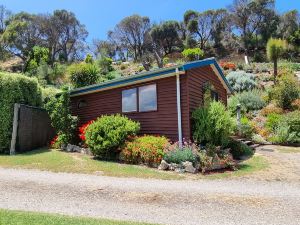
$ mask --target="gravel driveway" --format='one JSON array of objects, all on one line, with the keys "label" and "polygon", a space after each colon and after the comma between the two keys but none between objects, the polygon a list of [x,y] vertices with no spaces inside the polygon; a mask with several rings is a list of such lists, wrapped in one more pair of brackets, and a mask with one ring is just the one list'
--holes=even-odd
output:
[{"label": "gravel driveway", "polygon": [[224,180],[174,181],[152,180],[129,178],[119,178],[89,175],[56,173],[28,170],[0,169],[0,208],[57,213],[73,215],[140,221],[165,224],[198,224],[222,225],[233,224],[270,224],[274,225],[285,224],[293,225],[300,224],[300,184],[280,181],[234,180]]}]

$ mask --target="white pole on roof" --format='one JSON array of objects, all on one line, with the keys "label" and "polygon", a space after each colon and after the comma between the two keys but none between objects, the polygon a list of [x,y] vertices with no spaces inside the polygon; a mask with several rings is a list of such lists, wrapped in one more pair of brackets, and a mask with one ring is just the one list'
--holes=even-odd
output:
[{"label": "white pole on roof", "polygon": [[181,100],[180,83],[180,74],[178,68],[176,68],[176,85],[177,101],[177,107],[178,123],[178,142],[180,147],[182,147],[182,126],[181,109]]}]

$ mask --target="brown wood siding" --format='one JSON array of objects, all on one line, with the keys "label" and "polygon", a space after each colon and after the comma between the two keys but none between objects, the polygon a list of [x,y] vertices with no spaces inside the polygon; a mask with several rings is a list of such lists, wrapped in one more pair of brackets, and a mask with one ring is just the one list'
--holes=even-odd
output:
[{"label": "brown wood siding", "polygon": [[[147,112],[137,112],[123,113],[128,117],[141,123],[141,134],[156,134],[163,135],[174,141],[178,141],[177,113],[176,94],[176,76],[160,79],[154,81],[137,84],[94,93],[85,95],[72,97],[71,102],[73,115],[79,116],[81,125],[91,120],[94,120],[102,115],[107,115],[119,113],[122,113],[122,90],[133,88],[155,83],[157,86],[157,111]],[[182,97],[183,95],[182,104],[183,109],[182,111],[183,117],[182,121],[184,133],[189,134],[189,121],[186,117],[189,113],[187,105],[187,87],[186,89],[187,79],[182,75],[181,80],[182,82],[181,87]],[[78,102],[81,100],[85,100],[88,104],[86,107],[78,109]]]},{"label": "brown wood siding", "polygon": [[[227,104],[227,92],[218,77],[210,66],[204,66],[206,67],[202,67],[193,69],[187,71],[187,78],[188,78],[187,82],[189,111],[189,119],[191,122],[191,115],[192,113],[195,109],[203,104],[203,84],[208,81],[210,81],[215,88],[219,96],[219,100],[223,102],[226,106]],[[188,123],[190,124],[189,131],[190,129],[190,134],[192,137],[192,122]]]}]

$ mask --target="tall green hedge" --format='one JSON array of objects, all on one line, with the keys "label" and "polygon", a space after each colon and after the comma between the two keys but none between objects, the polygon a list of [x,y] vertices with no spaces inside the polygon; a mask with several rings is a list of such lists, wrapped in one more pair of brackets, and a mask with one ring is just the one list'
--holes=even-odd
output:
[{"label": "tall green hedge", "polygon": [[19,103],[34,106],[41,106],[42,100],[41,89],[36,79],[27,77],[23,75],[19,74],[8,73],[0,72],[0,153],[4,153],[8,151],[10,145],[13,122],[14,103]]}]

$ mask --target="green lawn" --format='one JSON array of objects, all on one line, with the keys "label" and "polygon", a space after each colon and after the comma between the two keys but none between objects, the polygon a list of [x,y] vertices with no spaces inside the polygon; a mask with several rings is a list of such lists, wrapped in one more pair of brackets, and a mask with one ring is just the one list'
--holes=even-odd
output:
[{"label": "green lawn", "polygon": [[178,174],[162,171],[141,166],[130,165],[104,161],[95,160],[88,156],[80,154],[68,153],[56,150],[41,149],[13,156],[5,155],[0,155],[0,166],[10,168],[20,168],[44,170],[56,172],[84,173],[91,174],[99,174],[108,176],[125,177],[151,178],[164,179],[181,179],[184,177]]},{"label": "green lawn", "polygon": [[0,210],[0,225],[150,225],[145,223],[136,223],[132,222],[118,221],[103,219],[96,219],[77,217],[61,216],[63,215],[52,214],[38,213],[28,212],[16,211]]},{"label": "green lawn", "polygon": [[[41,149],[21,154],[19,154],[14,156],[0,155],[0,166],[7,168],[19,168],[45,170],[55,172],[82,173],[121,177],[153,178],[169,180],[174,179],[184,179],[188,177],[187,174],[179,174],[172,172],[161,171],[141,166],[132,165],[96,160],[93,159],[89,156],[80,154],[61,152],[63,151],[45,149]],[[265,158],[261,156],[255,156],[250,159],[240,164],[237,171],[214,172],[207,175],[198,174],[197,178],[220,179],[229,177],[242,176],[267,168],[269,165]]]}]

